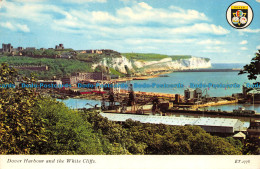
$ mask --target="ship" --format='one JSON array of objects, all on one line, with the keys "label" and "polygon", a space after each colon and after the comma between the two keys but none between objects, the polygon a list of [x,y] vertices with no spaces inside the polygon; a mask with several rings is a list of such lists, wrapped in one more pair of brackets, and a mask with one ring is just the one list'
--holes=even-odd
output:
[{"label": "ship", "polygon": [[239,114],[243,115],[241,114],[248,115],[256,114],[256,111],[254,110],[245,110],[245,107],[239,107],[238,109],[234,109],[233,112],[234,113]]}]

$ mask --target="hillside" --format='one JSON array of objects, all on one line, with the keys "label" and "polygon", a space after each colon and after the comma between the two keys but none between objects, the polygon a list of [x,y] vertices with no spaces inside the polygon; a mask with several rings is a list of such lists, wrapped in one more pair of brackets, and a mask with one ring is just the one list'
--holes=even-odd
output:
[{"label": "hillside", "polygon": [[77,54],[70,58],[72,59],[62,58],[48,58],[40,57],[14,56],[0,56],[0,63],[6,62],[12,66],[48,66],[49,70],[45,71],[19,70],[19,72],[24,75],[28,75],[33,72],[38,74],[38,79],[49,79],[55,76],[59,78],[70,75],[74,72],[86,72],[101,71],[100,67],[109,67],[110,73],[121,77],[128,73],[145,75],[153,72],[174,70],[185,69],[190,69],[207,68],[212,67],[209,58],[203,58],[195,57],[188,55],[166,55],[150,53],[123,53],[121,54],[115,51],[108,53],[96,54],[98,53],[81,53],[73,51]]},{"label": "hillside", "polygon": [[19,73],[29,76],[28,75],[33,72],[37,74],[38,74],[38,78],[43,79],[49,79],[53,77],[54,76],[61,77],[69,75],[74,72],[90,72],[94,71],[91,68],[91,64],[72,59],[68,60],[69,59],[61,59],[41,58],[35,58],[23,56],[1,56],[0,59],[0,63],[6,62],[11,66],[36,66],[45,65],[49,67],[49,71],[35,71],[23,70],[19,70]]}]

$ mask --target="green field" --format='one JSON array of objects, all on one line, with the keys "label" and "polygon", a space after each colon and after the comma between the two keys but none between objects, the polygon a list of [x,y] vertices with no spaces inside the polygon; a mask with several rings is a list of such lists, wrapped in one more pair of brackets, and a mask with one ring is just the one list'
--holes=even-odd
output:
[{"label": "green field", "polygon": [[189,55],[170,55],[172,56],[168,56],[172,58],[172,60],[176,60],[185,59],[189,59],[193,56]]},{"label": "green field", "polygon": [[100,54],[92,53],[94,54],[90,53],[78,53],[76,57],[76,59],[81,60],[79,61],[94,62],[98,62],[102,60],[104,58],[113,58],[120,57],[120,54],[115,52],[110,52],[112,53],[104,53]]},{"label": "green field", "polygon": [[122,53],[122,55],[129,59],[132,59],[146,61],[157,61],[167,58],[172,58],[172,60],[188,59],[191,58],[191,55],[166,55],[162,54],[146,53]]},{"label": "green field", "polygon": [[141,60],[146,61],[158,61],[162,59],[170,57],[167,55],[158,54],[150,53],[122,53],[122,55],[126,57],[126,58],[130,60],[131,59]]}]

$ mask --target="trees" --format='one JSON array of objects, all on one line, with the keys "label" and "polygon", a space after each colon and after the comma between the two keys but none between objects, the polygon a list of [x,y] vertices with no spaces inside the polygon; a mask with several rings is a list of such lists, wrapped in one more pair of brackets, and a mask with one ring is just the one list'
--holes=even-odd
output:
[{"label": "trees", "polygon": [[[63,104],[51,99],[39,96],[33,89],[23,88],[12,88],[0,88],[0,154],[105,154],[106,149],[115,151],[114,149],[108,140],[104,139],[102,134],[94,132],[91,125],[87,122],[83,120],[81,115],[77,111],[71,110]],[[4,62],[0,68],[0,85],[14,83],[17,75],[17,70],[10,68]],[[24,79],[34,83],[34,77]]]},{"label": "trees", "polygon": [[208,155],[237,154],[242,154],[239,150],[234,147],[224,139],[216,136],[212,136],[199,127],[195,126],[170,126],[162,124],[144,124],[127,121],[126,124],[127,126],[131,126],[128,130],[128,136],[133,138],[138,144],[142,143],[146,145],[144,150],[145,154],[155,154],[168,155],[172,154],[177,155],[186,155],[190,154],[199,155]]},{"label": "trees", "polygon": [[49,57],[53,57],[59,55],[59,52],[54,50],[55,49],[48,49],[44,50],[45,51],[41,54],[44,56]]},{"label": "trees", "polygon": [[249,74],[248,77],[249,80],[254,80],[252,79],[256,80],[260,74],[260,51],[259,49],[257,54],[256,52],[256,55],[253,59],[252,57],[251,63],[244,66],[243,70],[242,70],[238,73],[240,74],[248,73]]},{"label": "trees", "polygon": [[[245,65],[243,70],[238,73],[240,74],[248,73],[248,79],[251,80],[257,80],[258,77],[259,79],[260,71],[260,50],[257,51],[259,52],[254,55],[257,55],[253,58],[252,59],[250,64]],[[257,154],[257,156],[260,152],[260,149],[259,144],[260,146],[260,141],[259,139],[255,139],[249,138],[247,139],[246,140],[243,149],[243,154]],[[259,80],[258,82],[255,82],[259,84],[260,84]],[[253,90],[251,89],[250,89],[248,90]]]},{"label": "trees", "polygon": [[46,135],[47,139],[46,143],[41,146],[40,154],[105,154],[103,150],[103,143],[106,141],[102,141],[102,137],[99,136],[98,133],[94,133],[92,127],[88,122],[83,120],[80,114],[76,111],[70,109],[63,104],[50,98],[41,97],[41,98],[37,100],[35,105],[32,110],[36,115],[44,120],[46,124],[45,129],[46,129],[44,134]]},{"label": "trees", "polygon": [[260,153],[260,146],[259,148],[260,143],[260,139],[258,138],[247,138],[245,141],[245,143],[243,149],[243,154],[248,155],[259,155]]},{"label": "trees", "polygon": [[[44,123],[42,119],[34,115],[31,109],[34,105],[37,98],[36,94],[31,90],[23,88],[19,89],[11,88],[0,88],[0,150],[0,154],[32,154],[39,153],[39,147],[47,140],[44,134]],[[17,73],[16,69],[9,68],[7,64],[3,63],[0,68],[0,85],[14,83]]]}]

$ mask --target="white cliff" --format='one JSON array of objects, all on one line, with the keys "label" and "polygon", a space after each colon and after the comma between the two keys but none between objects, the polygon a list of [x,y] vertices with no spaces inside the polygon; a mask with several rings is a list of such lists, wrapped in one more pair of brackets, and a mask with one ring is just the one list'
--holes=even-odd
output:
[{"label": "white cliff", "polygon": [[194,57],[192,57],[188,59],[172,60],[172,58],[165,58],[161,60],[157,61],[153,61],[133,60],[128,60],[126,57],[122,56],[121,57],[113,58],[104,58],[98,63],[92,65],[93,69],[94,68],[99,65],[107,66],[113,68],[118,71],[122,73],[126,73],[125,66],[126,65],[130,70],[134,72],[138,69],[142,71],[143,72],[147,72],[171,70],[195,69],[206,68],[211,68],[211,61],[204,58]]},{"label": "white cliff", "polygon": [[125,57],[123,56],[119,57],[111,58],[103,58],[99,63],[91,65],[93,69],[97,67],[99,65],[107,66],[108,67],[112,68],[122,73],[127,73],[125,67],[126,64],[130,70],[134,71],[133,65],[132,62]]}]

